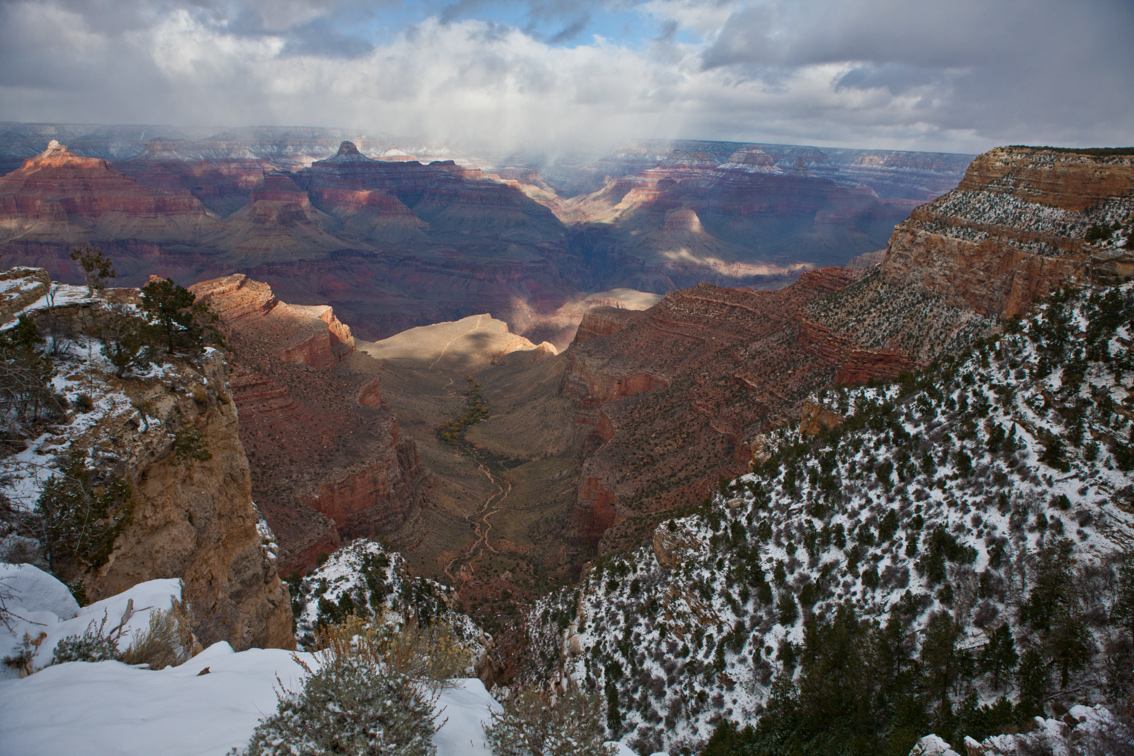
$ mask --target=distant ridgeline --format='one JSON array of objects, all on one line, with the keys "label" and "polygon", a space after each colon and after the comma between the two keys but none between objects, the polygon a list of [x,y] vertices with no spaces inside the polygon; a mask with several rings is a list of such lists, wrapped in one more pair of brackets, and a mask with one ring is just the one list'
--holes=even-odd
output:
[{"label": "distant ridgeline", "polygon": [[1134,412],[1134,285],[1059,291],[1028,317],[958,357],[944,357],[931,369],[885,386],[834,390],[817,395],[823,422],[771,434],[751,473],[727,484],[699,513],[659,525],[651,546],[599,560],[579,587],[545,598],[532,613],[535,676],[561,664],[566,674],[606,694],[609,729],[641,751],[698,752],[716,730],[709,753],[908,753],[918,739],[932,731],[955,744],[1028,724],[1034,714],[1060,714],[1075,703],[1120,703],[1134,692],[1134,454],[1130,439]]}]

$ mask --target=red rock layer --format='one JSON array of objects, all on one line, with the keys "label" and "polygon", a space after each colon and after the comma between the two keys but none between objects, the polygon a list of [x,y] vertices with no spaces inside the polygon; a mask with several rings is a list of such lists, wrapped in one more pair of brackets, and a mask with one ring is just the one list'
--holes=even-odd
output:
[{"label": "red rock layer", "polygon": [[958,187],[957,191],[986,191],[1018,195],[1039,203],[1074,211],[1083,211],[1097,204],[1102,197],[1134,195],[1134,160],[1129,156],[1098,156],[1085,153],[1059,152],[1042,148],[1018,147],[1003,147],[986,152],[973,160]]},{"label": "red rock layer", "polygon": [[871,350],[859,348],[852,339],[844,335],[833,333],[829,330],[805,319],[801,321],[800,338],[805,348],[837,367],[835,378],[836,384],[853,384],[864,383],[874,378],[891,379],[915,367],[914,361],[907,356],[895,350]]},{"label": "red rock layer", "polygon": [[638,316],[638,312],[611,306],[598,306],[587,309],[583,315],[575,335],[573,344],[581,344],[591,339],[609,335],[623,329]]},{"label": "red rock layer", "polygon": [[17,235],[28,238],[51,238],[82,230],[96,238],[104,238],[129,224],[134,238],[163,238],[184,233],[189,229],[199,233],[216,225],[207,215],[204,206],[187,192],[179,190],[163,192],[145,187],[112,168],[109,161],[75,156],[55,141],[46,151],[35,158],[30,158],[17,170],[0,178],[0,238]]},{"label": "red rock layer", "polygon": [[955,306],[966,307],[986,315],[1011,316],[1025,312],[1032,302],[1072,280],[1088,277],[1099,263],[1091,258],[1101,250],[1085,242],[1086,233],[1094,223],[1124,222],[1134,208],[1134,157],[1064,152],[1035,148],[1011,147],[995,149],[974,159],[958,189],[917,210],[894,230],[882,268],[883,280],[892,285],[921,285]]},{"label": "red rock layer", "polygon": [[651,531],[657,513],[695,503],[715,486],[719,476],[732,476],[745,470],[754,438],[769,427],[798,418],[800,406],[809,393],[836,380],[851,382],[894,376],[911,362],[898,353],[860,349],[850,340],[827,333],[804,320],[807,305],[857,282],[862,272],[829,267],[804,274],[797,283],[783,290],[763,292],[720,288],[707,284],[669,294],[656,307],[640,313],[622,329],[596,337],[587,333],[565,353],[568,365],[561,390],[578,400],[580,422],[595,427],[587,447],[574,514],[574,532],[581,541],[615,550]]},{"label": "red rock layer", "polygon": [[401,529],[420,507],[424,496],[423,475],[413,441],[401,437],[396,421],[381,401],[381,391],[372,373],[351,369],[353,347],[350,330],[336,319],[329,307],[292,307],[278,300],[267,285],[236,275],[196,285],[192,288],[220,314],[234,357],[233,395],[240,414],[240,434],[252,468],[253,496],[278,536],[281,549],[281,572],[308,568],[320,553],[330,553],[344,537],[389,535]]}]

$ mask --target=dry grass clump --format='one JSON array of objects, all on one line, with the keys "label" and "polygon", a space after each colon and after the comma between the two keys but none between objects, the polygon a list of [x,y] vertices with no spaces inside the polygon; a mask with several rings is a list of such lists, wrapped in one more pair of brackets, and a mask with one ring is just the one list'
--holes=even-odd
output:
[{"label": "dry grass clump", "polygon": [[191,617],[185,605],[175,599],[169,611],[156,610],[150,613],[148,628],[136,634],[130,646],[120,657],[123,662],[133,665],[145,665],[154,670],[159,670],[171,666],[177,666],[191,657],[194,645]]},{"label": "dry grass clump", "polygon": [[471,653],[450,624],[440,621],[427,625],[411,622],[398,627],[386,624],[381,617],[368,621],[352,616],[341,623],[315,630],[314,650],[323,657],[324,664],[341,664],[349,657],[361,657],[405,677],[444,687],[453,679],[463,675],[471,663]]}]

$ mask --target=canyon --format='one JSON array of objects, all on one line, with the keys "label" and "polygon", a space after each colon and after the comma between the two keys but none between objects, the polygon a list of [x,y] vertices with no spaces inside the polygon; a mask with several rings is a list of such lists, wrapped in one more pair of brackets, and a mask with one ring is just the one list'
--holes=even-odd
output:
[{"label": "canyon", "polygon": [[[168,140],[113,162],[51,148],[0,180],[4,259],[35,259],[54,271],[68,268],[66,234],[87,233],[114,258],[123,281],[158,270],[199,282],[193,290],[220,314],[234,356],[232,390],[252,471],[253,496],[279,538],[281,572],[302,571],[351,537],[384,537],[416,573],[453,583],[472,614],[495,629],[550,586],[572,579],[593,556],[624,550],[650,538],[661,521],[699,506],[721,481],[748,470],[770,429],[799,421],[806,399],[828,386],[889,380],[975,342],[1061,285],[1129,269],[1129,252],[1087,236],[1096,225],[1126,222],[1133,208],[1130,157],[1006,147],[975,159],[957,186],[968,157],[715,143],[640,143],[573,172],[440,161],[425,164],[361,140],[307,150]],[[178,221],[161,229],[158,200],[177,203]],[[74,200],[101,187],[116,199],[101,204]],[[113,235],[136,217],[145,239]]]},{"label": "canyon", "polygon": [[280,568],[284,574],[310,567],[320,555],[332,553],[346,538],[389,536],[419,516],[428,482],[413,441],[402,437],[397,421],[388,411],[370,359],[356,352],[354,337],[329,308],[293,306],[279,300],[268,286],[238,274],[193,285],[192,291],[220,317],[227,342],[235,356],[231,388],[240,419],[240,439],[252,465],[252,494],[281,545]]},{"label": "canyon", "polygon": [[[748,469],[769,430],[803,420],[815,433],[835,422],[805,402],[824,387],[892,379],[985,337],[1006,317],[1069,281],[1089,279],[1100,265],[1129,257],[1125,249],[1083,241],[1094,222],[1125,212],[1131,194],[1102,183],[1075,190],[1095,193],[1093,202],[1050,234],[1035,225],[1053,210],[1031,211],[998,226],[999,244],[948,254],[939,251],[963,248],[974,222],[955,208],[978,204],[967,195],[992,192],[983,157],[972,164],[965,186],[922,208],[896,229],[880,265],[810,270],[789,286],[766,292],[702,284],[665,295],[658,303],[599,295],[584,306],[574,340],[563,352],[511,333],[506,324],[485,314],[418,329],[378,342],[356,342],[354,349],[375,361],[376,388],[405,438],[411,438],[430,481],[420,520],[393,533],[415,569],[453,582],[472,606],[502,607],[489,598],[507,593],[517,601],[535,595],[550,581],[566,580],[588,555],[620,551],[647,539],[660,521],[698,505],[719,483]],[[486,416],[467,426],[458,445],[440,440],[437,431],[465,413],[474,387]],[[1003,300],[1004,282],[1039,270],[1012,307],[989,308],[980,303]],[[1044,251],[1068,245],[1079,251],[1052,264],[1050,254],[1025,252],[1042,242]],[[1102,160],[1110,173],[1130,175],[1130,158]],[[997,158],[1031,166],[1035,154],[1019,149]],[[990,264],[1002,268],[1001,278],[978,274]],[[1076,166],[1083,156],[1067,155],[1060,160]],[[975,281],[965,290],[946,282]],[[906,252],[913,247],[922,255],[912,262]],[[277,351],[298,337],[277,341]]]},{"label": "canyon", "polygon": [[607,158],[527,162],[504,156],[457,156],[443,146],[401,143],[326,129],[247,129],[197,137],[164,128],[7,124],[0,134],[0,168],[10,171],[0,182],[0,251],[10,261],[41,265],[60,280],[75,280],[68,256],[71,246],[88,240],[115,258],[120,284],[139,285],[155,274],[190,283],[239,272],[266,283],[290,303],[331,305],[364,339],[380,339],[416,326],[455,320],[485,311],[506,322],[513,333],[566,348],[582,314],[573,304],[596,292],[624,287],[660,295],[705,280],[724,286],[779,288],[810,268],[836,264],[883,247],[891,229],[914,206],[954,186],[969,157],[920,154],[682,141],[633,145]]}]

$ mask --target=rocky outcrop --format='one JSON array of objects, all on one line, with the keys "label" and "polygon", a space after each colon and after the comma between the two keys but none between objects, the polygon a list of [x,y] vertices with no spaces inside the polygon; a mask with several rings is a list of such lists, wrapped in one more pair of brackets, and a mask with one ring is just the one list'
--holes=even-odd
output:
[{"label": "rocky outcrop", "polygon": [[860,384],[876,378],[891,379],[916,365],[909,356],[898,351],[885,349],[873,350],[860,348],[851,337],[835,333],[805,319],[801,321],[800,338],[805,347],[836,366],[835,384]]},{"label": "rocky outcrop", "polygon": [[354,350],[355,342],[349,327],[339,321],[330,306],[293,306],[279,301],[266,284],[253,281],[240,273],[222,278],[195,284],[193,290],[199,298],[210,303],[214,310],[226,322],[240,321],[251,317],[257,320],[261,329],[280,343],[277,353],[280,360],[302,364],[317,370],[323,370],[339,364]]},{"label": "rocky outcrop", "polygon": [[704,543],[697,534],[672,521],[658,526],[653,535],[652,542],[653,553],[659,565],[666,569],[674,569],[678,568],[703,547]]},{"label": "rocky outcrop", "polygon": [[598,477],[586,477],[579,486],[578,503],[574,511],[573,536],[586,545],[597,546],[604,535],[617,520],[617,495],[605,488],[602,480]]},{"label": "rocky outcrop", "polygon": [[619,375],[604,371],[595,372],[585,369],[575,369],[571,367],[565,377],[563,392],[578,399],[581,407],[587,408],[600,406],[609,402],[643,393],[649,392],[666,385],[665,379],[645,372],[636,372],[626,375]]},{"label": "rocky outcrop", "polygon": [[295,307],[279,300],[268,286],[239,274],[195,285],[192,289],[218,312],[234,355],[233,397],[241,415],[240,433],[251,463],[253,494],[278,538],[282,571],[302,570],[312,565],[320,553],[332,552],[344,538],[360,536],[391,536],[407,525],[420,508],[426,491],[424,476],[413,441],[403,437],[383,400],[375,362],[354,351],[355,342],[349,328],[326,306]]},{"label": "rocky outcrop", "polygon": [[51,281],[46,271],[36,268],[18,267],[0,272],[0,325],[5,324],[16,317],[19,312],[42,297],[47,295],[50,289]]},{"label": "rocky outcrop", "polygon": [[931,291],[953,306],[968,308],[985,315],[1012,316],[1025,312],[1032,302],[1068,282],[1087,278],[1094,267],[1119,254],[1087,241],[1087,233],[1094,224],[1125,223],[1134,209],[1134,156],[1018,147],[998,148],[975,159],[956,190],[914,211],[909,219],[895,228],[882,269],[883,282],[896,286],[917,285]]},{"label": "rocky outcrop", "polygon": [[656,521],[658,512],[699,502],[721,477],[747,470],[753,442],[768,428],[799,416],[800,406],[810,392],[833,381],[840,371],[858,380],[893,373],[890,362],[873,363],[850,342],[832,342],[833,349],[816,349],[803,337],[806,305],[838,293],[861,278],[861,273],[840,269],[823,269],[805,274],[796,284],[780,291],[762,292],[720,288],[707,284],[669,294],[656,306],[639,314],[621,330],[575,342],[565,354],[567,365],[561,391],[576,399],[577,421],[593,428],[587,445],[573,516],[576,537],[607,551],[640,540]]},{"label": "rocky outcrop", "polygon": [[414,489],[420,483],[406,471],[420,473],[420,463],[414,443],[401,443],[395,421],[390,429],[391,443],[380,456],[374,454],[363,464],[347,469],[338,469],[316,484],[314,492],[300,499],[302,504],[324,515],[334,522],[337,531],[342,538],[375,537],[396,532],[414,512],[420,501],[420,492]]},{"label": "rocky outcrop", "polygon": [[[818,402],[808,400],[802,403],[801,411],[800,430],[805,435],[814,436],[820,433],[840,426],[844,420],[842,416]],[[754,444],[753,455],[755,460],[757,451]]]},{"label": "rocky outcrop", "polygon": [[[0,277],[0,310],[25,302],[29,318],[59,347],[53,356],[58,391],[73,401],[72,409],[43,435],[21,442],[35,458],[32,464],[9,452],[0,459],[8,495],[16,495],[10,482],[19,481],[19,499],[30,509],[44,483],[43,471],[64,466],[63,457],[77,453],[95,476],[91,484],[101,487],[112,477],[129,484],[130,519],[115,538],[107,559],[89,567],[63,562],[53,565],[93,602],[117,594],[137,584],[156,579],[180,578],[197,636],[205,644],[224,639],[236,647],[294,647],[289,596],[278,575],[274,547],[252,499],[249,466],[238,432],[237,414],[228,386],[229,366],[223,352],[211,351],[198,357],[159,356],[160,370],[121,379],[88,358],[69,356],[68,344],[86,334],[97,333],[106,316],[106,300],[86,298],[84,288],[52,286],[43,271],[17,268]],[[104,295],[113,302],[137,302],[137,291],[113,290]],[[21,281],[35,284],[30,294],[52,287],[53,297],[32,297]],[[96,401],[84,403],[78,389]]]},{"label": "rocky outcrop", "polygon": [[631,323],[637,316],[636,312],[622,308],[609,306],[594,306],[585,311],[580,322],[574,338],[573,344],[581,344],[591,339],[609,335],[621,330]]},{"label": "rocky outcrop", "polygon": [[957,188],[957,192],[986,192],[1023,198],[1043,205],[1078,212],[1089,210],[1106,198],[1134,195],[1134,156],[1120,152],[1060,150],[1037,147],[1001,147],[982,154],[973,160]]},{"label": "rocky outcrop", "polygon": [[[341,363],[354,349],[354,339],[348,327],[336,318],[331,307],[327,306],[305,307],[306,314],[315,318],[295,318],[309,327],[303,330],[310,331],[299,336],[298,343],[279,349],[280,359],[286,362],[298,362],[315,369],[326,369]],[[325,326],[320,326],[315,323],[320,321]]]},{"label": "rocky outcrop", "polygon": [[[258,529],[259,514],[252,502],[249,468],[239,437],[236,409],[224,386],[228,367],[218,354],[202,362],[203,385],[190,380],[187,386],[152,385],[139,402],[145,407],[146,422],[140,431],[124,425],[97,439],[93,446],[101,459],[132,481],[135,505],[131,524],[119,535],[108,563],[83,581],[90,600],[112,596],[138,583],[157,578],[181,577],[201,641],[227,640],[235,647],[294,647],[289,596],[277,574],[275,557],[268,552]],[[175,446],[188,433],[195,434],[208,455],[208,459],[179,459]]]}]

